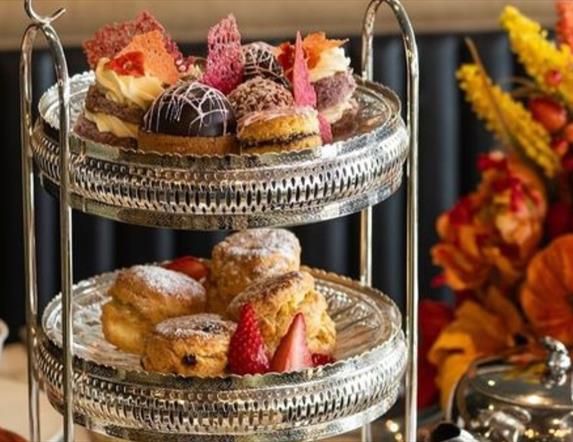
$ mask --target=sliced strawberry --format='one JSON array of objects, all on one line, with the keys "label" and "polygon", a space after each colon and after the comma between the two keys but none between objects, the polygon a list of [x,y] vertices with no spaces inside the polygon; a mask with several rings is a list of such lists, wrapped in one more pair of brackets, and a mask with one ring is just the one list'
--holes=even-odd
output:
[{"label": "sliced strawberry", "polygon": [[105,68],[112,70],[120,75],[128,75],[136,77],[145,76],[144,63],[144,54],[140,51],[131,51],[118,56],[106,63]]},{"label": "sliced strawberry", "polygon": [[179,272],[187,275],[194,279],[199,281],[207,277],[209,273],[209,269],[202,261],[195,257],[191,256],[183,256],[172,261],[164,265],[165,268]]},{"label": "sliced strawberry", "polygon": [[333,356],[329,354],[314,353],[313,355],[312,353],[312,362],[314,367],[318,367],[318,366],[330,364],[335,362],[335,360]]},{"label": "sliced strawberry", "polygon": [[307,344],[306,333],[306,325],[303,313],[298,313],[294,318],[286,334],[281,340],[276,350],[271,362],[271,370],[275,372],[288,372],[308,368],[313,366],[312,356]]},{"label": "sliced strawberry", "polygon": [[540,123],[548,132],[553,133],[560,130],[567,123],[567,113],[564,107],[559,103],[548,97],[537,97],[531,99],[528,104],[529,109],[534,119]]},{"label": "sliced strawberry", "polygon": [[245,304],[241,310],[239,323],[235,332],[231,339],[228,354],[228,364],[229,370],[233,373],[241,375],[250,374],[262,374],[269,371],[269,363],[263,339],[260,331],[256,314],[251,304]]}]

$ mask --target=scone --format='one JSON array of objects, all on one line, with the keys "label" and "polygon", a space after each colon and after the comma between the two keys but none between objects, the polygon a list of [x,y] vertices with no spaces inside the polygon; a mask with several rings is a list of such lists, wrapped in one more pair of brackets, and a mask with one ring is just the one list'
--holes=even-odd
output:
[{"label": "scone", "polygon": [[266,279],[252,284],[232,301],[228,309],[228,314],[230,318],[238,320],[242,306],[248,302],[252,305],[257,315],[262,336],[270,354],[274,353],[281,339],[286,333],[295,315],[300,312],[304,313],[307,330],[307,342],[311,353],[330,354],[334,351],[336,335],[335,326],[327,311],[327,304],[323,295],[315,289],[314,278],[308,272],[294,271]]},{"label": "scone", "polygon": [[141,354],[145,336],[152,328],[156,324],[168,318],[204,312],[206,304],[206,295],[204,287],[198,282],[184,274],[153,265],[138,265],[120,272],[114,283],[110,288],[108,292],[112,299],[102,307],[102,325],[104,336],[108,341],[124,351]]},{"label": "scone", "polygon": [[236,328],[236,323],[223,320],[219,315],[211,314],[198,314],[168,319],[156,325],[146,339],[144,353],[142,359],[142,365],[147,370],[165,373],[172,373],[187,376],[198,376],[202,377],[222,375],[227,365],[227,356],[230,340]]},{"label": "scone", "polygon": [[301,248],[298,240],[295,235],[285,229],[252,229],[238,232],[228,237],[213,248],[208,293],[208,302],[209,310],[224,316],[228,306],[235,296],[245,289],[249,284],[257,280],[299,269]]}]

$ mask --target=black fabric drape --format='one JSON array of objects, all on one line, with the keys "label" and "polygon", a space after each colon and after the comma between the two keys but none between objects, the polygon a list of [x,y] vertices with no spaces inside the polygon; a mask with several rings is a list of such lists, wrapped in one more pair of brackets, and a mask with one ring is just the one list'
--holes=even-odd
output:
[{"label": "black fabric drape", "polygon": [[[429,280],[439,271],[430,263],[429,248],[436,240],[434,222],[437,215],[452,205],[460,194],[471,189],[476,184],[475,157],[491,145],[491,138],[464,103],[455,80],[455,69],[467,56],[462,35],[421,35],[419,39],[421,79],[420,129],[421,178],[420,271],[422,296],[445,296],[445,290],[430,290]],[[0,52],[0,129],[2,137],[0,172],[3,193],[2,204],[2,261],[0,307],[0,317],[8,322],[14,339],[16,330],[24,323],[24,293],[19,124],[18,68],[19,54],[15,52]],[[74,212],[75,281],[94,274],[137,263],[165,259],[184,254],[208,256],[211,248],[225,233],[193,232],[152,229],[122,224]],[[405,271],[405,194],[403,185],[399,192],[374,209],[374,285],[387,293],[402,306]],[[353,276],[357,276],[358,258],[358,215],[332,221],[293,228],[303,244],[303,260],[305,264]],[[37,186],[37,231],[40,304],[44,304],[59,290],[58,203]],[[375,38],[375,79],[394,88],[403,99],[405,86],[402,41],[396,36]],[[495,79],[508,78],[514,69],[505,36],[496,33],[474,35],[487,69]],[[45,51],[38,51],[34,58],[35,88],[38,94],[54,82],[54,77],[49,56]],[[67,53],[70,72],[76,73],[87,69],[84,57],[80,49],[69,49]],[[352,38],[348,47],[357,68],[360,51],[360,38]],[[186,45],[185,51],[196,52],[204,48],[197,45]]]}]

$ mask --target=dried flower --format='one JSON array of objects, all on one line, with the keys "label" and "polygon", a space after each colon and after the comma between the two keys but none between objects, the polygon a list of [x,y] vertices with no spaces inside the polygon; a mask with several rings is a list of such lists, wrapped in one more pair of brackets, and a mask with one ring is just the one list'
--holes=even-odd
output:
[{"label": "dried flower", "polygon": [[558,20],[556,26],[556,32],[560,43],[568,45],[571,48],[573,48],[573,0],[557,0],[555,4],[558,16]]},{"label": "dried flower", "polygon": [[477,64],[466,64],[461,66],[457,74],[461,89],[465,91],[467,100],[471,103],[478,116],[484,120],[487,128],[495,133],[499,139],[506,142],[508,137],[516,145],[523,150],[524,154],[540,166],[549,177],[554,177],[560,166],[559,158],[550,146],[550,136],[543,126],[533,119],[529,111],[519,102],[514,100],[511,95],[505,92],[497,85],[493,85],[491,79],[485,75]]}]

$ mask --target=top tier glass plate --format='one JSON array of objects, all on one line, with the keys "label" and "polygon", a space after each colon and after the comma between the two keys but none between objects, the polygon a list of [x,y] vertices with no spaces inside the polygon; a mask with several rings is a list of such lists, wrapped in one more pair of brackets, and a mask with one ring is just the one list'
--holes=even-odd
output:
[{"label": "top tier glass plate", "polygon": [[[359,111],[353,131],[341,135],[330,145],[295,152],[214,156],[156,154],[95,143],[72,134],[70,138],[71,152],[71,203],[75,209],[124,222],[149,226],[205,230],[232,229],[301,224],[325,220],[353,213],[381,201],[391,195],[401,184],[403,167],[408,151],[408,136],[400,111],[400,102],[396,95],[384,86],[357,78],[358,88],[354,95],[359,104]],[[39,104],[40,117],[35,126],[33,140],[34,159],[43,184],[52,194],[57,195],[60,177],[58,135],[59,118],[57,89],[53,86],[42,97]],[[71,78],[71,126],[82,110],[87,89],[94,80],[93,73],[89,72]]]}]

